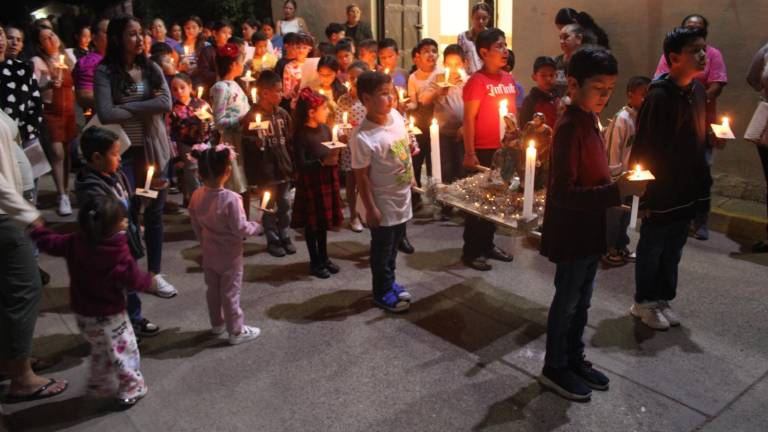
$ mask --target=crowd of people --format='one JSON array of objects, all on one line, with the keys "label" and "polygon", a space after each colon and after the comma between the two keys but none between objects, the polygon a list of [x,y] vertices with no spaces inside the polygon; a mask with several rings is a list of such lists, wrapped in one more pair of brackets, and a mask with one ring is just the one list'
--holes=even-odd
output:
[{"label": "crowd of people", "polygon": [[[369,229],[373,302],[388,312],[405,312],[414,296],[396,280],[396,255],[415,251],[407,235],[407,223],[422,204],[422,171],[432,176],[430,152],[440,151],[442,182],[450,183],[491,164],[500,147],[523,153],[513,125],[500,137],[500,122],[554,129],[551,143],[540,142],[541,187],[547,187],[540,253],[556,264],[555,292],[548,318],[546,357],[540,383],[568,399],[589,400],[592,390],[608,390],[610,380],[586,360],[582,339],[598,264],[636,266],[636,295],[629,312],[651,328],[663,330],[681,323],[671,304],[676,294],[678,266],[688,235],[707,240],[712,151],[724,144],[707,127],[716,118],[716,102],[728,80],[722,54],[706,42],[709,23],[702,15],[691,14],[665,36],[661,60],[653,76],[632,76],[626,87],[626,104],[603,129],[598,119],[615,89],[619,64],[609,49],[609,37],[587,13],[562,8],[555,17],[562,54],[532,58],[534,87],[525,92],[512,73],[516,61],[502,30],[488,26],[493,15],[488,3],[479,3],[471,9],[471,26],[441,52],[437,41],[425,37],[408,53],[414,65],[410,72],[401,68],[400,46],[391,37],[375,40],[357,5],[346,7],[346,22],[328,24],[323,39],[311,33],[294,0],[286,0],[280,20],[205,23],[196,15],[168,27],[160,17],[144,23],[133,16],[112,17],[78,28],[67,49],[49,19],[37,20],[31,29],[11,24],[0,27],[0,238],[2,373],[11,379],[8,402],[51,397],[66,391],[67,381],[38,376],[45,362],[31,358],[30,347],[46,273],[37,266],[37,251],[65,258],[69,269],[71,306],[83,335],[91,345],[89,394],[116,397],[123,406],[133,406],[148,390],[140,370],[139,341],[158,333],[159,327],[143,315],[140,291],[171,299],[178,292],[162,273],[164,213],[177,211],[167,197],[178,192],[200,243],[212,334],[226,334],[233,345],[256,339],[262,330],[245,322],[239,299],[243,273],[243,238],[263,234],[272,257],[296,254],[290,230],[302,231],[309,257],[308,274],[327,279],[343,269],[328,256],[328,236],[345,224],[356,233]],[[468,213],[464,215],[462,262],[477,271],[492,270],[491,260],[511,262],[514,257],[494,244],[495,223]],[[37,181],[49,164],[57,195],[56,212],[63,217],[73,213],[69,186],[74,185],[79,230],[65,235],[47,228],[36,207]],[[748,76],[750,84],[768,99],[768,53],[761,49]],[[621,206],[642,195],[640,239],[635,253],[630,248],[628,212]],[[656,176],[653,182],[630,180],[633,164],[641,163]],[[440,148],[431,146],[429,128],[434,117],[440,125]],[[260,221],[251,212],[251,197],[260,199]],[[501,101],[509,102],[509,118],[498,117]],[[448,218],[461,209],[443,206],[439,217]],[[80,163],[73,183],[68,179],[74,161]],[[765,139],[759,151],[768,174]],[[755,252],[767,252],[768,243],[754,245]],[[136,262],[146,257],[146,273]]]}]

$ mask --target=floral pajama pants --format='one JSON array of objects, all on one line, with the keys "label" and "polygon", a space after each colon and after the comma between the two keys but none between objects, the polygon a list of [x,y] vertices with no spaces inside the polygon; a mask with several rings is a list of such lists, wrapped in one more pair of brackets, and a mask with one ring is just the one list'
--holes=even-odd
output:
[{"label": "floral pajama pants", "polygon": [[123,399],[143,396],[147,390],[143,376],[140,371],[140,355],[133,328],[125,311],[116,315],[96,317],[77,316],[78,327],[91,346],[89,392],[101,395],[114,394],[115,380],[117,381],[117,397]]}]

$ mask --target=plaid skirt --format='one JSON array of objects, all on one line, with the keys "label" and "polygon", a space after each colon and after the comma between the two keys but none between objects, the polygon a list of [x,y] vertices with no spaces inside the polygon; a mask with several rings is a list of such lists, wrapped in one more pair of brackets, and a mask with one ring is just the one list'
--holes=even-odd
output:
[{"label": "plaid skirt", "polygon": [[333,166],[299,172],[296,184],[295,198],[293,204],[291,223],[291,228],[307,228],[311,230],[325,230],[341,226],[343,219],[338,168]]}]

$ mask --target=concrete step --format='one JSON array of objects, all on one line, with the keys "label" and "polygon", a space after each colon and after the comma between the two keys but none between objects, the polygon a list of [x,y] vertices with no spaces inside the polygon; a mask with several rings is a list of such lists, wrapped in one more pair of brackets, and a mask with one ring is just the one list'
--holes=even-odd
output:
[{"label": "concrete step", "polygon": [[713,196],[711,212],[709,223],[710,229],[722,232],[731,238],[746,241],[758,241],[766,238],[766,224],[768,224],[768,217],[766,214],[766,204],[758,202],[718,196]]}]

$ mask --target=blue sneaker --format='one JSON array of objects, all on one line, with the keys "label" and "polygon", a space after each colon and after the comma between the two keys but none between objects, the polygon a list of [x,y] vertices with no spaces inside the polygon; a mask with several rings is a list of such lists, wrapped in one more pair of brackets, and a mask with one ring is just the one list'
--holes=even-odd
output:
[{"label": "blue sneaker", "polygon": [[409,309],[410,303],[406,301],[399,299],[397,294],[393,288],[381,296],[374,295],[374,303],[379,307],[385,310],[392,312],[403,312]]},{"label": "blue sneaker", "polygon": [[405,288],[405,287],[395,282],[393,282],[392,289],[397,295],[397,297],[401,300],[410,302],[412,300],[412,296]]}]

